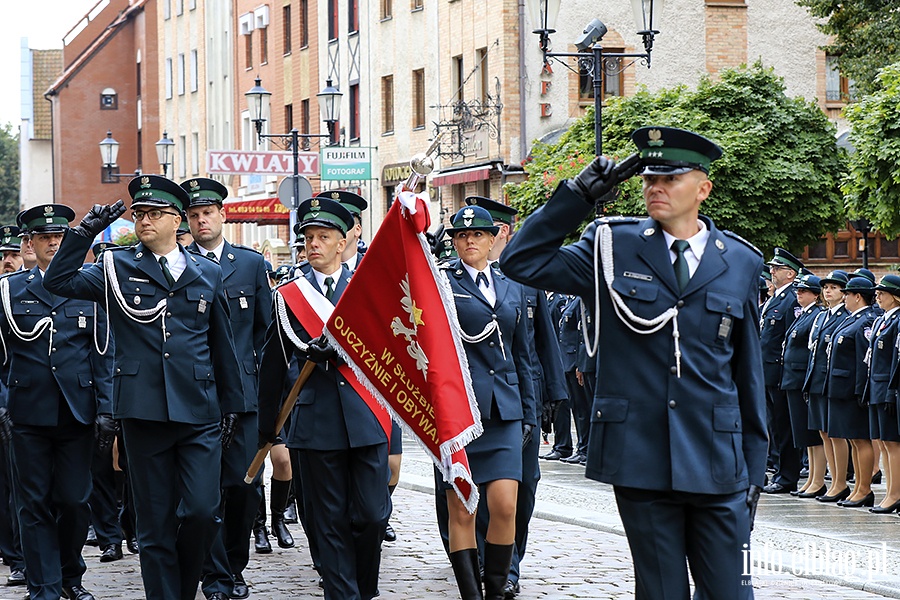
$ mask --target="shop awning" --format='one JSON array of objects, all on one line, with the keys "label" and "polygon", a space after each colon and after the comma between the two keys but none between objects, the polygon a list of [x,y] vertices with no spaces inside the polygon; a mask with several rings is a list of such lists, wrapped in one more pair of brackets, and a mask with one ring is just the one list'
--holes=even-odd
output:
[{"label": "shop awning", "polygon": [[487,179],[490,177],[491,165],[484,165],[484,166],[440,172],[431,178],[431,185],[435,187],[473,182]]},{"label": "shop awning", "polygon": [[223,206],[226,217],[226,222],[233,223],[256,223],[260,225],[276,225],[289,223],[289,211],[276,197],[257,200],[246,200],[224,201]]}]

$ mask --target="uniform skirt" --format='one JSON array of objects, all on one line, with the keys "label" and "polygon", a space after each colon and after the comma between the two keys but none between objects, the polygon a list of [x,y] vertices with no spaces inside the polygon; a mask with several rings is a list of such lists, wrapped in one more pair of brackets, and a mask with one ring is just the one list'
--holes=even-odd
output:
[{"label": "uniform skirt", "polygon": [[823,442],[816,429],[812,429],[809,425],[808,404],[804,401],[801,390],[786,390],[785,394],[788,406],[792,435],[794,442],[794,447],[798,449],[804,449],[811,446],[821,445]]},{"label": "uniform skirt", "polygon": [[870,439],[869,420],[869,406],[860,406],[855,398],[828,398],[828,409],[827,432],[830,437],[846,439]]},{"label": "uniform skirt", "polygon": [[[478,485],[502,479],[522,481],[522,420],[502,421],[498,419],[482,420],[484,433],[465,447],[467,457],[474,482]],[[450,483],[442,482],[443,490],[451,489]]]},{"label": "uniform skirt", "polygon": [[869,413],[870,427],[872,439],[877,439],[889,442],[900,442],[900,431],[898,431],[898,419],[896,414],[896,405],[892,405],[893,411],[889,412],[888,409],[889,404],[883,403],[869,406]]},{"label": "uniform skirt", "polygon": [[809,393],[808,418],[808,425],[809,429],[819,431],[827,431],[828,417],[828,402],[826,397],[819,394]]}]

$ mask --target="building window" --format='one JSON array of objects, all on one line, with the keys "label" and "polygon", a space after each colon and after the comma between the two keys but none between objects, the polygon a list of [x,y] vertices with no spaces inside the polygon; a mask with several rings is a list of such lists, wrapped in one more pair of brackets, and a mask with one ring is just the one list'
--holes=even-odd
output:
[{"label": "building window", "polygon": [[349,95],[350,105],[350,117],[349,126],[350,142],[359,141],[360,135],[360,97],[359,84],[350,85]]},{"label": "building window", "polygon": [[463,57],[460,55],[452,58],[452,63],[451,83],[453,91],[453,102],[461,102],[464,100],[463,87],[464,78],[463,67],[464,66]]},{"label": "building window", "polygon": [[284,120],[286,131],[290,131],[294,128],[293,121],[293,108],[292,104],[284,105]]},{"label": "building window", "polygon": [[[186,160],[186,156],[187,152],[183,151],[177,153],[178,161],[178,177],[183,178],[187,177],[186,171],[187,167]],[[186,136],[183,135],[179,136],[180,148],[187,148]]]},{"label": "building window", "polygon": [[165,65],[165,98],[170,100],[173,96],[173,62],[171,58],[167,58]]},{"label": "building window", "polygon": [[292,25],[291,20],[291,5],[287,5],[282,8],[283,26],[283,33],[284,47],[283,54],[290,54],[292,49],[291,30]]},{"label": "building window", "polygon": [[841,75],[838,66],[838,56],[827,55],[826,58],[826,101],[831,102],[852,102],[855,98],[855,86],[853,81]]},{"label": "building window", "polygon": [[[624,71],[621,67],[621,58],[604,58],[604,69],[601,88],[601,102],[610,97],[622,95]],[[593,78],[590,71],[580,67],[579,72],[579,80],[578,99],[580,104],[589,104],[593,102],[594,96]],[[624,49],[610,49],[609,52],[622,53]]]},{"label": "building window", "polygon": [[328,0],[327,10],[328,24],[328,39],[333,40],[337,39],[339,35],[338,27],[339,25],[338,4],[338,0]]},{"label": "building window", "polygon": [[191,51],[190,76],[190,90],[192,93],[198,91],[199,87],[199,65],[198,52],[196,49]]},{"label": "building window", "polygon": [[184,95],[185,91],[185,82],[186,76],[185,61],[185,57],[184,53],[179,53],[178,58],[177,73],[177,77],[178,95]]},{"label": "building window", "polygon": [[101,92],[100,99],[100,106],[101,110],[117,110],[117,94],[113,88],[106,88]]},{"label": "building window", "polygon": [[260,65],[267,64],[268,60],[268,35],[267,37],[268,28],[259,29],[260,35]]},{"label": "building window", "polygon": [[191,160],[192,175],[198,175],[200,171],[200,163],[199,140],[199,134],[195,131],[192,135]]},{"label": "building window", "polygon": [[[308,98],[301,101],[300,110],[300,123],[299,129],[300,133],[306,134],[310,134],[310,102]],[[301,142],[301,146],[304,150],[308,150],[310,146],[309,138],[302,138]]]},{"label": "building window", "polygon": [[382,77],[382,100],[383,122],[383,133],[392,133],[394,129],[393,75]]},{"label": "building window", "polygon": [[424,7],[424,0],[411,0],[411,10],[413,11],[422,10]]},{"label": "building window", "polygon": [[309,19],[308,0],[300,0],[299,4],[300,14],[300,44],[301,48],[306,48],[309,44]]},{"label": "building window", "polygon": [[244,35],[245,47],[245,68],[250,70],[253,66],[253,51],[252,32]]},{"label": "building window", "polygon": [[189,10],[195,10],[197,5],[196,0],[189,0]]},{"label": "building window", "polygon": [[380,16],[381,20],[386,20],[392,18],[392,8],[393,0],[380,0]]},{"label": "building window", "polygon": [[425,74],[424,69],[413,70],[413,128],[425,128]]},{"label": "building window", "polygon": [[171,3],[170,5],[171,0],[162,0],[163,8],[163,15],[165,21],[171,18]]},{"label": "building window", "polygon": [[482,104],[487,104],[490,91],[488,65],[488,53],[487,48],[481,48],[476,51],[476,62],[478,73],[476,81],[478,88],[476,91],[476,97],[480,100]]},{"label": "building window", "polygon": [[359,30],[359,0],[348,0],[348,33],[357,33]]},{"label": "building window", "polygon": [[176,4],[176,16],[180,16],[183,14],[184,10],[184,0],[175,0]]}]

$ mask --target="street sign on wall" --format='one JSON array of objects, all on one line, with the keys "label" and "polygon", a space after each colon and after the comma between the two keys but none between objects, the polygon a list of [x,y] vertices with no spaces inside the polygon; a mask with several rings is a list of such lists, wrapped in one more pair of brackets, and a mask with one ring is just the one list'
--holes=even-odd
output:
[{"label": "street sign on wall", "polygon": [[321,151],[321,180],[326,181],[351,180],[351,181],[372,179],[371,172],[371,148],[365,147],[323,147]]},{"label": "street sign on wall", "polygon": [[[276,175],[292,175],[294,169],[292,152],[223,151],[210,149],[207,153],[207,173],[212,174],[251,175],[257,174]],[[319,176],[319,155],[314,152],[298,152],[298,171],[301,176]]]}]

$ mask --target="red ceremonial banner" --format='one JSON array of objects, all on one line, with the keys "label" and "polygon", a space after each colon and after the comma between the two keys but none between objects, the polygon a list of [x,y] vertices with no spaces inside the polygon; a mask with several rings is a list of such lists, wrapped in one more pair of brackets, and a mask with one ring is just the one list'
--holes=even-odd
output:
[{"label": "red ceremonial banner", "polygon": [[326,324],[324,333],[374,397],[386,407],[403,428],[417,439],[471,513],[478,505],[478,492],[472,481],[464,446],[481,434],[483,430],[457,321],[452,292],[448,282],[438,270],[423,234],[430,224],[427,201],[408,192],[402,192],[393,204],[366,253]]}]

